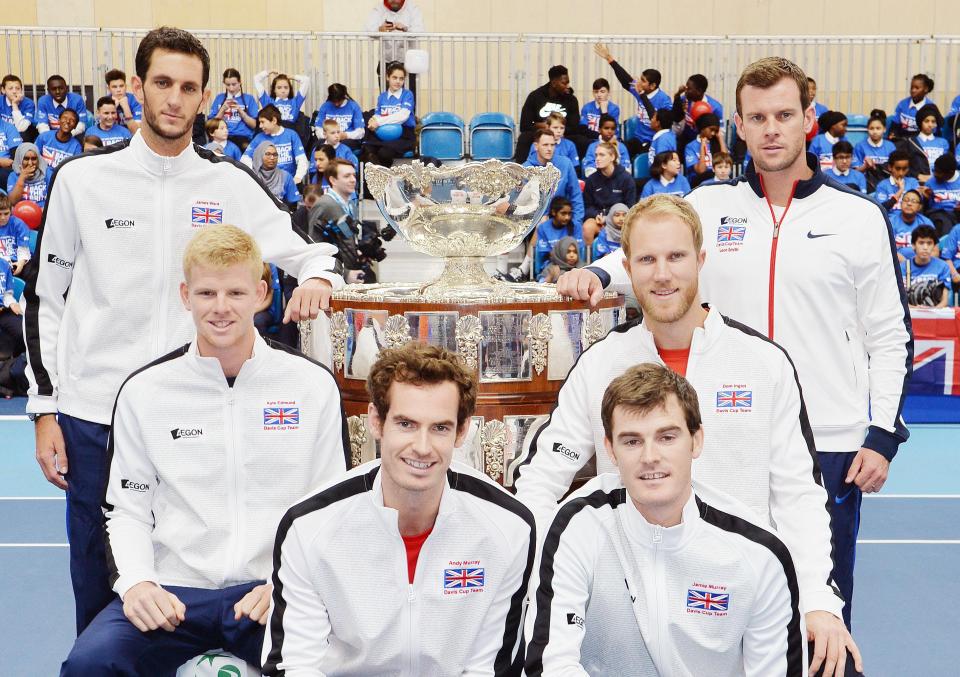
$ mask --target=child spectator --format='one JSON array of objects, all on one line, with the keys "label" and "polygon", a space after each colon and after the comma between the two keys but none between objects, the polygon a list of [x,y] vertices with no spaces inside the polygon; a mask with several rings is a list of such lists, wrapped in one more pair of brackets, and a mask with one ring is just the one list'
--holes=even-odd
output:
[{"label": "child spectator", "polygon": [[584,176],[588,177],[596,171],[596,149],[600,143],[609,143],[616,144],[619,154],[619,160],[620,164],[626,171],[630,172],[630,158],[628,149],[623,143],[616,140],[617,122],[612,116],[602,114],[599,126],[600,139],[589,146],[583,160],[583,168]]},{"label": "child spectator", "polygon": [[310,183],[303,188],[301,201],[291,218],[295,229],[298,229],[302,232],[308,232],[310,211],[324,194],[323,188],[318,184],[314,183]]},{"label": "child spectator", "polygon": [[13,125],[4,121],[0,120],[0,188],[5,187],[13,166],[14,161],[13,157],[17,147],[23,143],[21,135]]},{"label": "child spectator", "polygon": [[950,272],[953,288],[958,290],[960,283],[960,225],[953,228],[940,242],[940,256],[947,264]]},{"label": "child spectator", "polygon": [[294,183],[298,184],[306,177],[308,170],[308,161],[299,136],[291,129],[282,126],[280,112],[275,106],[269,104],[258,112],[257,118],[261,132],[251,140],[241,157],[241,162],[249,166],[253,166],[253,157],[256,150],[260,145],[269,141],[279,154],[278,168],[293,176]]},{"label": "child spectator", "polygon": [[326,144],[334,150],[334,156],[348,161],[354,166],[355,170],[359,170],[358,160],[353,150],[343,143],[341,141],[344,132],[342,132],[338,121],[334,119],[328,119],[323,122],[324,135]]},{"label": "child spectator", "polygon": [[216,96],[211,107],[210,117],[214,117],[222,119],[227,123],[229,140],[236,144],[243,152],[252,138],[257,125],[256,114],[259,108],[255,96],[243,92],[241,79],[239,71],[234,68],[227,68],[223,73],[223,83],[226,90]]},{"label": "child spectator", "polygon": [[[280,112],[282,122],[294,123],[301,113],[301,109],[310,86],[310,77],[304,74],[289,76],[274,69],[269,71],[263,70],[253,77],[261,108],[273,104]],[[297,83],[297,93],[293,94],[293,82]],[[268,90],[267,82],[271,78]]]},{"label": "child spectator", "polygon": [[910,164],[910,156],[905,150],[897,149],[889,155],[887,169],[889,178],[879,183],[874,194],[875,199],[891,214],[901,208],[900,201],[906,191],[913,190],[919,188],[919,182],[914,178],[908,175]]},{"label": "child spectator", "polygon": [[834,144],[832,151],[833,166],[825,171],[826,175],[849,187],[862,193],[867,193],[866,180],[862,173],[855,171],[850,171],[853,159],[853,147],[848,141],[841,139]]},{"label": "child spectator", "polygon": [[30,128],[34,123],[36,107],[33,100],[25,97],[23,91],[23,85],[21,80],[18,76],[11,74],[6,74],[0,82],[0,120],[11,125],[21,134],[27,133]]},{"label": "child spectator", "polygon": [[633,78],[613,57],[605,45],[598,42],[594,47],[594,52],[609,63],[620,83],[637,101],[637,124],[633,138],[624,140],[633,155],[643,151],[650,143],[656,131],[651,127],[651,120],[658,109],[672,106],[670,96],[659,89],[662,78],[660,71],[651,68],[643,70],[639,79]]},{"label": "child spectator", "polygon": [[264,141],[257,146],[252,156],[252,169],[270,193],[286,205],[292,211],[300,201],[301,197],[292,176],[278,165],[279,161],[279,154],[276,147],[272,141]]},{"label": "child spectator", "polygon": [[310,171],[310,184],[319,184],[324,191],[329,187],[327,180],[324,174],[328,165],[336,156],[333,147],[328,144],[324,144],[314,150]]},{"label": "child spectator", "polygon": [[673,108],[675,123],[674,131],[678,134],[679,142],[688,142],[695,138],[699,129],[692,115],[691,109],[696,102],[705,101],[710,105],[712,112],[716,117],[718,127],[723,125],[723,106],[716,100],[706,94],[708,83],[707,78],[701,74],[694,74],[687,80],[686,84],[679,89],[674,97]]},{"label": "child spectator", "polygon": [[14,295],[13,284],[13,274],[10,264],[0,257],[0,360],[5,360],[18,355],[24,352],[22,309]]},{"label": "child spectator", "polygon": [[918,130],[916,119],[916,112],[925,105],[934,103],[927,95],[934,90],[934,81],[925,74],[917,74],[911,79],[910,96],[903,99],[897,105],[893,114],[894,122],[890,131],[890,139],[894,140],[900,138],[914,135]]},{"label": "child spectator", "polygon": [[126,78],[126,73],[118,69],[111,69],[105,75],[105,81],[109,91],[109,96],[113,99],[116,106],[117,118],[117,124],[124,127],[134,134],[139,129],[142,118],[142,106],[133,94],[127,91]]},{"label": "child spectator", "polygon": [[817,156],[822,172],[830,169],[833,165],[833,146],[844,137],[847,127],[847,118],[841,111],[829,111],[818,118],[818,127],[821,132],[810,142],[809,152]]},{"label": "child spectator", "polygon": [[46,162],[51,169],[55,169],[63,160],[83,152],[82,143],[71,134],[80,120],[73,109],[65,109],[60,113],[58,129],[45,132],[37,138],[36,144]]},{"label": "child spectator", "polygon": [[621,240],[622,230],[629,207],[622,203],[617,203],[610,208],[603,228],[594,240],[592,247],[594,261],[621,248]]},{"label": "child spectator", "polygon": [[12,206],[9,197],[5,195],[0,195],[0,258],[9,263],[15,276],[19,276],[24,267],[31,257],[30,250],[30,230],[26,223],[17,217],[12,215]]},{"label": "child spectator", "polygon": [[924,188],[928,198],[928,206],[926,214],[931,220],[941,235],[949,233],[958,221],[958,208],[960,208],[960,175],[956,158],[952,155],[947,153],[937,158],[933,167],[933,177],[927,181]]},{"label": "child spectator", "polygon": [[854,149],[854,168],[865,175],[869,192],[875,191],[878,184],[885,179],[888,175],[885,169],[890,155],[896,148],[892,142],[883,138],[886,125],[886,113],[878,108],[871,111],[867,127],[868,138],[858,143]]},{"label": "child spectator", "polygon": [[362,109],[350,96],[346,87],[339,83],[333,83],[328,88],[328,97],[317,112],[313,122],[314,131],[318,140],[324,141],[323,122],[328,119],[336,120],[339,124],[342,134],[340,142],[355,150],[359,150],[365,131]]},{"label": "child spectator", "polygon": [[117,106],[113,98],[109,96],[103,96],[97,102],[98,123],[87,130],[88,135],[99,137],[105,146],[109,146],[129,140],[133,136],[127,128],[118,124]]},{"label": "child spectator", "polygon": [[814,110],[815,115],[819,120],[819,117],[828,111],[828,107],[821,103],[816,101],[817,87],[816,81],[811,77],[807,77],[807,86],[810,105]]},{"label": "child spectator", "polygon": [[18,147],[14,158],[13,169],[7,180],[7,192],[12,205],[23,199],[33,201],[41,207],[45,207],[50,173],[45,160],[41,157],[37,146],[32,143],[23,143]]},{"label": "child spectator", "polygon": [[901,198],[901,209],[891,214],[889,218],[895,241],[895,245],[902,256],[912,258],[911,241],[913,232],[920,226],[933,226],[932,222],[920,212],[923,201],[919,190],[907,190]]},{"label": "child spectator", "polygon": [[649,164],[652,166],[655,156],[660,153],[670,150],[678,151],[677,144],[677,138],[672,128],[674,123],[672,108],[663,108],[656,110],[650,121],[651,127],[654,131],[648,152]]},{"label": "child spectator", "polygon": [[593,82],[592,89],[594,99],[583,106],[581,112],[580,125],[587,128],[590,132],[599,135],[600,131],[601,117],[608,114],[618,127],[619,119],[620,110],[618,105],[609,101],[610,83],[604,78],[598,78]]},{"label": "child spectator", "polygon": [[684,151],[684,162],[691,187],[695,187],[704,181],[713,178],[713,153],[724,150],[719,139],[720,122],[717,116],[711,113],[702,113],[697,120],[698,137],[686,144]]},{"label": "child spectator", "polygon": [[[378,96],[374,115],[370,117],[366,127],[370,130],[364,142],[364,159],[368,161],[388,167],[392,166],[394,159],[414,150],[415,142],[414,134],[415,124],[415,101],[413,93],[404,87],[407,72],[402,64],[394,63],[386,66],[388,88]],[[401,137],[391,140],[383,140],[376,134],[377,128],[392,124],[401,124]]]},{"label": "child spectator", "polygon": [[66,80],[61,75],[53,75],[48,78],[46,83],[47,93],[39,99],[35,113],[35,123],[38,134],[59,127],[59,114],[67,107],[77,112],[79,119],[78,125],[72,132],[74,136],[83,134],[86,128],[85,120],[86,106],[82,97],[78,94],[68,91]]},{"label": "child spectator", "polygon": [[83,152],[94,151],[92,150],[102,149],[104,146],[102,141],[98,136],[86,135],[83,139]]},{"label": "child spectator", "polygon": [[564,236],[550,250],[548,263],[537,280],[544,283],[555,283],[563,273],[583,265],[580,259],[580,245],[573,237]]},{"label": "child spectator", "polygon": [[918,131],[914,137],[907,139],[906,144],[907,149],[911,154],[911,174],[915,175],[921,182],[925,182],[932,173],[932,168],[937,158],[946,153],[950,153],[950,146],[948,141],[937,134],[938,129],[943,126],[943,119],[935,104],[926,104],[916,112],[915,119]]},{"label": "child spectator", "polygon": [[583,226],[585,244],[589,246],[604,225],[607,210],[615,204],[620,203],[632,205],[636,202],[636,184],[631,176],[618,164],[618,148],[611,143],[604,142],[599,145],[596,151],[596,172],[586,179],[584,190],[584,212],[585,220]]},{"label": "child spectator", "polygon": [[225,121],[218,118],[211,118],[205,122],[205,129],[207,136],[211,141],[204,147],[218,155],[225,156],[237,161],[241,161],[241,152],[238,146],[229,140],[229,134],[227,125]]},{"label": "child spectator", "polygon": [[931,226],[919,226],[913,231],[912,242],[915,253],[914,258],[902,261],[900,266],[908,302],[911,307],[947,307],[953,289],[951,273],[947,263],[934,255],[937,244],[936,233]]},{"label": "child spectator", "polygon": [[689,182],[683,175],[683,167],[677,151],[666,151],[656,156],[650,170],[652,179],[647,181],[641,194],[642,199],[658,193],[674,194],[681,197],[691,190]]},{"label": "child spectator", "polygon": [[549,206],[549,219],[539,224],[535,232],[533,247],[535,254],[533,276],[539,278],[547,264],[552,249],[559,241],[565,237],[573,238],[578,244],[583,244],[583,233],[582,226],[574,222],[571,201],[561,196],[553,198]]},{"label": "child spectator", "polygon": [[719,182],[729,181],[732,177],[734,160],[730,154],[721,150],[713,155],[713,159],[714,181]]}]

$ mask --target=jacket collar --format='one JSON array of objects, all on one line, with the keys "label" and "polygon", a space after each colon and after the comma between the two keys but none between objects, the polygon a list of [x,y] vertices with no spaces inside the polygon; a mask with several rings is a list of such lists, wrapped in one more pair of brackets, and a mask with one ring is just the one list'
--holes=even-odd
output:
[{"label": "jacket collar", "polygon": [[[702,305],[708,312],[704,322],[704,326],[695,328],[693,334],[690,347],[691,363],[693,356],[705,352],[719,337],[725,326],[722,315],[715,309],[711,308],[706,304]],[[644,319],[640,325],[640,341],[645,348],[654,354],[658,353],[653,335]],[[688,374],[691,366],[688,362]]]},{"label": "jacket collar", "polygon": [[[227,387],[226,379],[218,359],[214,357],[203,357],[198,352],[196,337],[191,343],[188,350],[188,355],[193,362],[196,368],[205,378]],[[271,349],[259,333],[255,332],[253,351],[251,357],[244,362],[237,377],[236,383],[240,383],[258,371],[267,359],[267,354]]]},{"label": "jacket collar", "polygon": [[[378,518],[388,533],[400,537],[399,524],[399,511],[385,506],[382,489],[382,483],[383,471],[381,467],[374,480],[374,484],[370,493],[370,498]],[[449,474],[444,475],[444,485],[437,517],[433,527],[434,531],[450,513],[455,511],[457,497],[450,487],[449,482]],[[378,459],[377,464],[383,465]]]},{"label": "jacket collar", "polygon": [[[806,164],[814,173],[809,179],[798,181],[794,193],[793,199],[801,199],[812,196],[825,182],[825,177],[819,166],[819,160],[815,154],[806,152]],[[752,158],[745,172],[746,179],[756,195],[760,198],[765,197],[760,176],[756,171]]]},{"label": "jacket collar", "polygon": [[694,534],[700,519],[699,510],[696,504],[695,493],[691,490],[690,495],[683,508],[681,524],[671,527],[663,527],[651,524],[644,518],[628,495],[625,502],[625,508],[622,514],[622,524],[629,540],[637,546],[648,548],[656,547],[669,550],[677,549],[683,546]]},{"label": "jacket collar", "polygon": [[170,175],[180,173],[188,169],[198,156],[191,142],[179,155],[172,157],[159,155],[148,147],[139,129],[129,142],[129,146],[137,163],[150,173],[156,175]]}]

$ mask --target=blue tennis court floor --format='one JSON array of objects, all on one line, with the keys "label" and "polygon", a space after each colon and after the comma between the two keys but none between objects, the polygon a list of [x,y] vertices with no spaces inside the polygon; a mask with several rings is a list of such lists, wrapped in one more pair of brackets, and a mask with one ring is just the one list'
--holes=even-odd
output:
[{"label": "blue tennis court floor", "polygon": [[[853,621],[854,635],[861,648],[868,677],[959,674],[955,653],[960,623],[960,608],[943,594],[952,589],[960,568],[960,425],[912,425],[912,436],[893,463],[889,481],[880,496],[865,498],[857,561]],[[4,663],[0,673],[18,677],[43,677],[55,675],[74,638],[73,604],[69,578],[62,493],[44,480],[34,460],[31,424],[21,416],[0,416],[0,603],[0,653]]]}]

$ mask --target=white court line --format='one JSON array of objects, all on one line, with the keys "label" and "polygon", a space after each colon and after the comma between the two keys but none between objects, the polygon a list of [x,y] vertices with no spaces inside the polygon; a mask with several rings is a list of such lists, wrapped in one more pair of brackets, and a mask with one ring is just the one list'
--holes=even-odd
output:
[{"label": "white court line", "polygon": [[863,494],[865,499],[889,498],[898,499],[960,499],[960,494]]},{"label": "white court line", "polygon": [[27,421],[30,419],[25,415],[0,415],[0,421]]},{"label": "white court line", "polygon": [[931,539],[927,540],[923,539],[863,539],[857,541],[857,545],[864,544],[932,544],[936,545],[941,544],[960,544],[960,539],[951,539],[939,540]]},{"label": "white court line", "polygon": [[66,543],[0,543],[0,548],[65,548],[70,546]]},{"label": "white court line", "polygon": [[17,496],[0,496],[0,501],[16,501],[39,500],[52,500],[61,501],[65,500],[65,496],[61,495],[62,496],[25,496],[21,497]]}]

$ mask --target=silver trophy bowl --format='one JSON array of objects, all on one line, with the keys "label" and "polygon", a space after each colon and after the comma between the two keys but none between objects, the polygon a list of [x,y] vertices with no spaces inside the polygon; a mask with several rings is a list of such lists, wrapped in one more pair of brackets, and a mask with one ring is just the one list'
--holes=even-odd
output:
[{"label": "silver trophy bowl", "polygon": [[414,250],[446,260],[445,268],[439,277],[406,292],[426,297],[470,300],[491,299],[503,300],[518,296],[553,295],[555,291],[542,285],[511,285],[491,278],[483,268],[485,257],[499,255],[514,249],[539,222],[545,213],[560,177],[560,171],[553,166],[529,167],[495,160],[450,167],[435,167],[416,162],[388,168],[368,164],[365,173],[367,185],[385,219],[402,234]]}]

